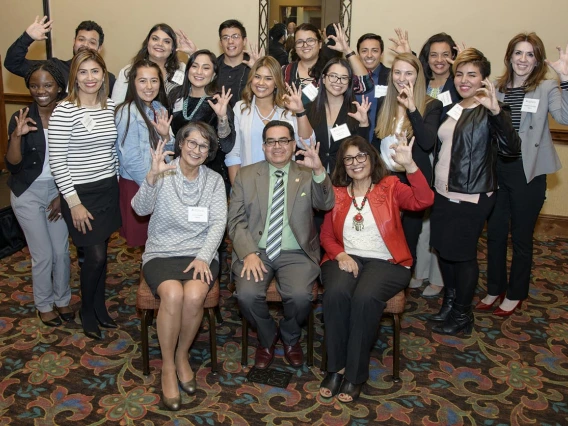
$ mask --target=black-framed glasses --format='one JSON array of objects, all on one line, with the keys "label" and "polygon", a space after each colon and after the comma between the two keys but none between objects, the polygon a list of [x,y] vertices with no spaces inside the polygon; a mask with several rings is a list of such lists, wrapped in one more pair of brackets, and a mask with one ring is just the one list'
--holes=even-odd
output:
[{"label": "black-framed glasses", "polygon": [[295,43],[295,47],[301,48],[302,47],[305,45],[310,46],[310,47],[315,45],[316,44],[318,40],[314,38],[309,38],[305,40],[296,40]]},{"label": "black-framed glasses", "polygon": [[190,139],[187,139],[182,142],[185,143],[189,149],[194,150],[197,146],[200,153],[207,153],[209,150],[209,146],[204,144],[200,144],[198,143],[194,140]]},{"label": "black-framed glasses", "polygon": [[235,41],[239,40],[242,36],[239,34],[238,34],[234,33],[236,34],[222,36],[221,39],[224,42],[228,42],[231,38],[234,42]]},{"label": "black-framed glasses", "polygon": [[350,77],[348,76],[340,76],[336,74],[325,74],[325,75],[331,83],[335,83],[340,82],[340,84],[348,84],[350,79]]},{"label": "black-framed glasses", "polygon": [[360,152],[355,156],[347,156],[343,157],[344,166],[345,165],[349,166],[353,164],[355,159],[358,163],[365,163],[369,154],[364,152]]},{"label": "black-framed glasses", "polygon": [[276,144],[277,143],[281,146],[288,146],[290,142],[294,141],[294,139],[282,138],[278,139],[267,139],[264,141],[265,145],[269,146],[270,147],[274,147]]}]

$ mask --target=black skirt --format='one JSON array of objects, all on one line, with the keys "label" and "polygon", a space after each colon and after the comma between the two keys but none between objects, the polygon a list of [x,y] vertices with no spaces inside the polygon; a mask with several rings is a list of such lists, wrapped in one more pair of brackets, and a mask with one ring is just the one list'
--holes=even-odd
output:
[{"label": "black skirt", "polygon": [[[158,297],[157,290],[161,283],[168,280],[175,280],[183,282],[193,279],[194,269],[191,270],[186,273],[182,273],[192,261],[195,260],[195,257],[185,256],[177,257],[154,258],[145,263],[143,267],[143,274],[146,281],[154,296]],[[212,288],[219,273],[219,264],[217,260],[213,259],[209,266],[213,278],[209,284],[209,288]]]},{"label": "black skirt", "polygon": [[90,212],[94,219],[90,221],[92,229],[84,234],[74,227],[71,212],[66,202],[61,202],[61,213],[68,227],[70,235],[75,246],[80,247],[96,245],[106,241],[117,229],[121,227],[121,215],[119,205],[119,192],[118,181],[115,175],[98,181],[85,184],[75,185],[75,188],[83,206]]}]

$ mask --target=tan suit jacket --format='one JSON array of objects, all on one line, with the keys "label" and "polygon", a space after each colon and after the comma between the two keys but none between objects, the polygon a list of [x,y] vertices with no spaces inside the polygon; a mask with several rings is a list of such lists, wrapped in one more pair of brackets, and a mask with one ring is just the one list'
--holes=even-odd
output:
[{"label": "tan suit jacket", "polygon": [[[258,244],[262,236],[269,213],[268,199],[270,179],[268,161],[263,161],[242,168],[238,171],[232,190],[228,220],[228,229],[229,235],[233,242],[233,261],[244,259],[248,254],[259,251]],[[289,225],[299,245],[311,260],[319,265],[320,257],[320,243],[313,219],[313,208],[325,211],[331,210],[336,202],[330,178],[327,174],[323,183],[316,183],[313,179],[312,170],[291,161],[286,191],[287,203],[287,213]]]}]

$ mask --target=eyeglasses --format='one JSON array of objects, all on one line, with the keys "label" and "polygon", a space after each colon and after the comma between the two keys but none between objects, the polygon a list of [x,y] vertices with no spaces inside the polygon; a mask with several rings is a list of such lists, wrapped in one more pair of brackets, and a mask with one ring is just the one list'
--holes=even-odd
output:
[{"label": "eyeglasses", "polygon": [[335,83],[340,82],[340,84],[348,84],[350,77],[348,76],[340,76],[336,74],[325,74],[325,75],[331,83]]},{"label": "eyeglasses", "polygon": [[270,147],[274,147],[276,144],[277,143],[281,146],[288,146],[290,142],[294,141],[294,139],[281,138],[279,139],[267,139],[264,141],[265,145],[269,146]]},{"label": "eyeglasses", "polygon": [[343,158],[344,165],[348,166],[353,164],[355,159],[356,159],[357,163],[365,163],[369,154],[367,153],[361,152],[354,156],[347,156]]},{"label": "eyeglasses", "polygon": [[234,33],[236,34],[222,36],[221,39],[224,42],[228,42],[231,38],[234,42],[235,41],[239,40],[242,36],[239,34],[238,34]]},{"label": "eyeglasses", "polygon": [[295,42],[295,46],[299,48],[303,47],[305,45],[310,46],[314,46],[318,40],[314,38],[309,38],[305,40],[296,40]]},{"label": "eyeglasses", "polygon": [[189,149],[194,150],[197,146],[200,153],[207,153],[209,150],[209,146],[204,144],[199,144],[194,140],[188,139],[190,140],[184,140],[182,141],[182,145],[185,143]]}]

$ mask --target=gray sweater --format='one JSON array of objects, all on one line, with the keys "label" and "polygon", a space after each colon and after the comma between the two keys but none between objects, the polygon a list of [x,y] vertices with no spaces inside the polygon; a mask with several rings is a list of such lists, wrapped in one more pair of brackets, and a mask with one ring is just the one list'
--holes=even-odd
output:
[{"label": "gray sweater", "polygon": [[[209,264],[213,259],[217,259],[217,251],[225,231],[227,220],[227,203],[224,182],[220,175],[205,166],[200,166],[198,178],[191,182],[184,177],[179,165],[179,158],[172,162],[177,168],[160,176],[154,186],[150,186],[145,178],[137,193],[132,200],[132,206],[135,212],[141,216],[152,214],[149,225],[146,249],[142,257],[144,264],[153,258],[183,256],[193,256]],[[190,207],[204,207],[208,209],[208,222],[190,222],[188,216]]]}]

